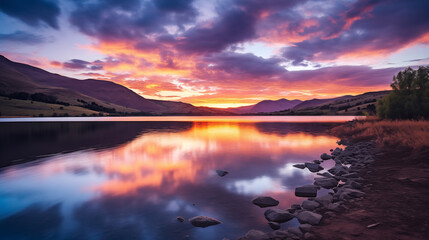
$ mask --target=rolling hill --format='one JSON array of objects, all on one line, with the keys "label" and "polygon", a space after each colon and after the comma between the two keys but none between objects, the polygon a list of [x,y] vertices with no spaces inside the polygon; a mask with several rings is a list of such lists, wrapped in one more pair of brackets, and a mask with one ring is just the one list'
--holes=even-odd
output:
[{"label": "rolling hill", "polygon": [[40,93],[56,97],[59,102],[66,103],[75,106],[84,106],[94,103],[102,109],[115,109],[115,112],[134,113],[143,112],[157,115],[168,114],[210,115],[216,114],[223,115],[227,113],[223,111],[214,109],[196,107],[190,104],[181,102],[153,100],[144,98],[131,90],[121,85],[109,81],[89,79],[84,80],[80,80],[51,73],[39,68],[24,64],[11,61],[5,57],[0,55],[0,94],[4,96],[19,92],[23,92],[31,94]]}]

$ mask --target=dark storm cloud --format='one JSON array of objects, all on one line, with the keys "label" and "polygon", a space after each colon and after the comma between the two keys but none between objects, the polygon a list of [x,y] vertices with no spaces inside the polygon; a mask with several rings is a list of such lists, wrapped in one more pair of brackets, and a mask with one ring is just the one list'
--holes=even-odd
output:
[{"label": "dark storm cloud", "polygon": [[357,1],[349,10],[344,13],[338,12],[336,17],[343,16],[335,22],[341,22],[343,26],[347,26],[348,20],[350,25],[348,29],[341,27],[337,29],[329,29],[330,24],[323,24],[319,26],[330,34],[305,40],[301,42],[295,43],[295,46],[285,48],[283,56],[293,61],[293,64],[297,65],[301,64],[305,60],[314,60],[317,54],[317,59],[335,59],[340,56],[347,53],[359,53],[362,49],[369,54],[372,52],[378,53],[383,52],[395,51],[412,42],[428,32],[429,16],[426,11],[429,9],[429,2],[424,0],[406,1],[365,1]]},{"label": "dark storm cloud", "polygon": [[0,42],[6,41],[11,42],[17,43],[32,44],[39,44],[45,42],[46,42],[46,38],[40,35],[37,35],[30,33],[22,31],[17,31],[12,33],[6,34],[0,34]]},{"label": "dark storm cloud", "polygon": [[59,27],[58,22],[58,18],[60,14],[60,9],[56,2],[51,1],[47,0],[2,0],[0,3],[0,10],[9,16],[17,18],[27,24],[31,26],[39,26],[44,23],[53,28],[58,29]]}]

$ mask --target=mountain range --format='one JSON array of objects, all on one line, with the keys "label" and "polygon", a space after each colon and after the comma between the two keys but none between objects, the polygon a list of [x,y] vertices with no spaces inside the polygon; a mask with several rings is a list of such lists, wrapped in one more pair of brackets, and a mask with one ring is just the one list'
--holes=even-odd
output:
[{"label": "mountain range", "polygon": [[[148,99],[141,96],[126,87],[110,81],[90,79],[82,80],[71,78],[48,72],[42,69],[25,64],[14,62],[0,55],[0,97],[0,113],[5,116],[34,115],[67,115],[116,115],[210,115],[259,114],[292,115],[301,114],[305,115],[318,114],[357,114],[368,107],[372,110],[374,102],[388,93],[389,91],[367,93],[355,96],[350,95],[327,99],[314,99],[305,101],[284,99],[274,100],[264,100],[253,105],[234,108],[221,109],[217,108],[199,107],[183,102]],[[45,98],[52,100],[40,102],[40,95]]]}]

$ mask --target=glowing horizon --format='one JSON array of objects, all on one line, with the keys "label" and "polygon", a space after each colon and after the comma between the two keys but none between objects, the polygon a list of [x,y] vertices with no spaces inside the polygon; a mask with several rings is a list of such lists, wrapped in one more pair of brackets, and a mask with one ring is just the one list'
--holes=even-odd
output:
[{"label": "glowing horizon", "polygon": [[321,2],[316,0],[294,1],[280,1],[276,0],[260,1],[223,0],[214,2],[201,0],[136,0],[112,1],[23,0],[0,2],[0,53],[11,60],[26,63],[59,74],[80,79],[93,79],[108,80],[126,86],[145,98],[186,102],[198,106],[225,108],[251,105],[263,100],[330,98],[346,95],[356,95],[371,91],[388,90],[393,75],[407,66],[429,65],[429,16],[424,9],[429,9],[429,2],[422,0],[407,2],[397,0],[389,1],[348,0]]}]

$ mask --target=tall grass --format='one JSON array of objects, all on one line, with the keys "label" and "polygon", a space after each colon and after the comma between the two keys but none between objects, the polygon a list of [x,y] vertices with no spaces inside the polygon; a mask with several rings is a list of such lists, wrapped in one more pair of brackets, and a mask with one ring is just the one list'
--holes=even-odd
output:
[{"label": "tall grass", "polygon": [[354,141],[374,139],[379,144],[382,146],[391,146],[406,147],[414,149],[429,147],[429,121],[420,121],[406,120],[396,121],[372,119],[367,119],[365,120],[355,121],[349,124],[344,125],[331,129],[331,133],[337,136],[346,138]]}]

